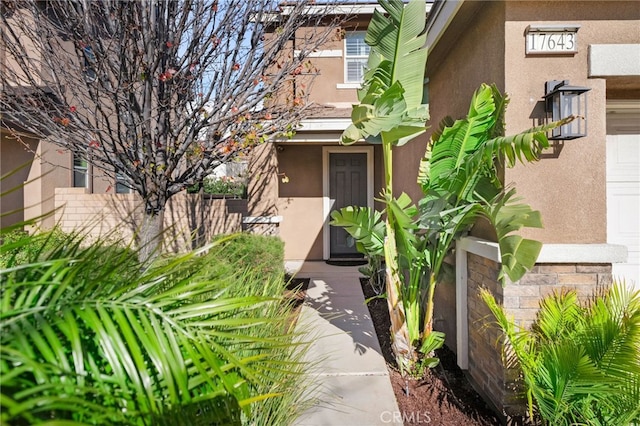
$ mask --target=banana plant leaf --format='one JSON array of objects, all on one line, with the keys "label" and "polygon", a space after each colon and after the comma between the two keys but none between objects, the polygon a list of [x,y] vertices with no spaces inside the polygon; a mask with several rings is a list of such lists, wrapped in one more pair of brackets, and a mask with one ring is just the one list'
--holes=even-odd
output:
[{"label": "banana plant leaf", "polygon": [[428,118],[428,110],[427,105],[422,104],[422,89],[427,56],[425,25],[426,7],[424,1],[412,0],[406,5],[399,1],[379,0],[381,5],[387,13],[386,15],[376,10],[369,25],[365,41],[371,48],[363,85],[358,92],[359,105],[354,105],[352,112],[352,124],[342,133],[341,144],[350,145],[363,138],[372,143],[381,143],[383,139],[392,144],[401,146],[426,130],[425,123]]},{"label": "banana plant leaf", "polygon": [[370,256],[379,256],[383,255],[385,229],[385,225],[381,214],[373,209],[366,207],[352,206],[348,206],[332,212],[330,225],[343,227],[356,241],[357,247],[361,253]]}]

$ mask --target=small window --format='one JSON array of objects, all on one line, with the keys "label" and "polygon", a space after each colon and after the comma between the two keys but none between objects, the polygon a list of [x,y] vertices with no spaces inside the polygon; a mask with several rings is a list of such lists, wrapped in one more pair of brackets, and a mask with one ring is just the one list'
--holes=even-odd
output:
[{"label": "small window", "polygon": [[88,83],[92,83],[97,80],[97,76],[95,67],[97,62],[95,54],[91,46],[84,46],[83,50],[84,60],[84,69],[85,81]]},{"label": "small window", "polygon": [[128,186],[126,176],[120,173],[116,173],[116,179],[115,192],[119,194],[124,194],[131,193],[131,188]]},{"label": "small window", "polygon": [[77,187],[88,188],[88,165],[87,160],[76,154],[74,154],[73,161],[73,187]]},{"label": "small window", "polygon": [[345,35],[345,82],[350,83],[358,83],[362,82],[366,65],[367,64],[370,47],[364,41],[366,33],[364,32],[352,32]]}]

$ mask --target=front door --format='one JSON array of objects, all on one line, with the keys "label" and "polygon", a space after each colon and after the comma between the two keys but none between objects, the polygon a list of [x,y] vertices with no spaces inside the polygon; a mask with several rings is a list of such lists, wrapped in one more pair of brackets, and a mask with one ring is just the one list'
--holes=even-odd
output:
[{"label": "front door", "polygon": [[[329,195],[332,211],[351,205],[367,206],[367,153],[329,153]],[[353,238],[341,227],[330,226],[330,258],[359,257]]]}]

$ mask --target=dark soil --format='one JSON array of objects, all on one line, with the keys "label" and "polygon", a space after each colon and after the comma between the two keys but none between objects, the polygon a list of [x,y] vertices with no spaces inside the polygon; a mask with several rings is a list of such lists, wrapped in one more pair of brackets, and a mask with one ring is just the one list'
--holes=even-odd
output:
[{"label": "dark soil", "polygon": [[284,299],[291,304],[291,311],[289,323],[293,326],[296,322],[302,305],[304,301],[306,293],[310,280],[309,278],[293,278],[289,276],[285,276],[285,284]]},{"label": "dark soil", "polygon": [[[473,389],[464,374],[457,366],[455,354],[445,346],[435,353],[441,362],[435,369],[427,370],[421,378],[403,377],[396,367],[390,344],[390,323],[386,299],[379,298],[369,301],[368,306],[388,369],[398,405],[403,417],[405,426],[422,425],[464,426],[483,425],[498,425],[502,422]],[[366,300],[376,294],[363,277],[361,283]]]}]

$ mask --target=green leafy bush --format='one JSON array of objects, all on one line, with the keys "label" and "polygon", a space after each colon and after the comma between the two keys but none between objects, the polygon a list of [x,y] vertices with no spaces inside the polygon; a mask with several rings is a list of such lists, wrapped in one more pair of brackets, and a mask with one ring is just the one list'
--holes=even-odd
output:
[{"label": "green leafy bush", "polygon": [[[37,241],[48,241],[46,234],[27,236],[0,247],[0,256],[34,246],[37,254],[18,261],[18,256],[10,256],[0,272],[2,315],[0,319],[0,372],[2,376],[0,419],[2,424],[113,424],[136,425],[165,424],[240,424],[241,420],[255,425],[288,424],[304,406],[304,365],[300,360],[303,353],[295,342],[286,320],[288,305],[280,302],[284,278],[274,272],[267,280],[265,273],[254,273],[249,263],[233,266],[233,260],[219,261],[220,247],[213,246],[199,252],[167,257],[153,264],[141,264],[130,250],[101,242],[83,246],[81,235],[66,236],[53,250],[38,250]],[[223,238],[218,245],[232,244]]]},{"label": "green leafy bush", "polygon": [[615,283],[610,289],[597,295],[588,303],[580,305],[575,290],[550,295],[541,302],[536,321],[530,330],[519,329],[486,289],[480,293],[494,315],[505,336],[504,349],[506,365],[521,369],[532,417],[535,411],[546,425],[621,425],[640,424],[640,292],[626,288],[623,284]]},{"label": "green leafy bush", "polygon": [[254,234],[243,233],[235,235],[231,238],[225,238],[218,245],[215,250],[218,259],[232,265],[242,271],[250,269],[255,278],[259,280],[263,279],[268,280],[284,276],[284,242],[278,237],[258,235]]},{"label": "green leafy bush", "polygon": [[67,235],[56,227],[55,229],[42,233],[38,233],[31,235],[22,230],[12,230],[8,232],[0,232],[0,243],[3,247],[0,257],[0,269],[11,263],[22,263],[35,259],[43,253],[59,247],[65,240]]},{"label": "green leafy bush", "polygon": [[234,198],[246,198],[246,184],[244,180],[238,177],[223,176],[219,178],[206,178],[203,182],[203,189],[206,194],[215,194],[228,195]]}]

